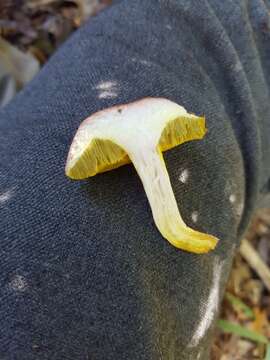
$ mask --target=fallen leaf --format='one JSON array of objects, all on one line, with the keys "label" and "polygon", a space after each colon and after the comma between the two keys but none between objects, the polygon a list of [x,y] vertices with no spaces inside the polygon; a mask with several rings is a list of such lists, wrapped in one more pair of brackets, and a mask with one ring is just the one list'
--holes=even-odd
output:
[{"label": "fallen leaf", "polygon": [[37,60],[29,53],[24,53],[0,37],[0,50],[1,66],[5,69],[6,73],[11,75],[15,80],[18,86],[21,87],[23,86],[33,78],[39,70],[39,64]]},{"label": "fallen leaf", "polygon": [[261,333],[264,334],[269,330],[270,326],[270,325],[266,311],[257,307],[254,310],[255,318],[253,322],[251,323],[250,327],[251,329]]}]

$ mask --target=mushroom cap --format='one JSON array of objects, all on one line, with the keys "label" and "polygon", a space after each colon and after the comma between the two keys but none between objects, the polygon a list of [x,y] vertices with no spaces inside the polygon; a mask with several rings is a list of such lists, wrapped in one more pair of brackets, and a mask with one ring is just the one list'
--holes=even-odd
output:
[{"label": "mushroom cap", "polygon": [[82,179],[93,176],[99,173],[111,170],[117,168],[130,162],[130,155],[135,145],[145,147],[148,143],[157,147],[162,151],[167,150],[187,141],[194,139],[200,139],[206,134],[205,121],[204,117],[198,117],[189,113],[181,106],[165,98],[153,98],[149,97],[128,104],[118,105],[109,108],[95,113],[83,121],[79,127],[70,148],[66,164],[66,175],[73,179]]}]

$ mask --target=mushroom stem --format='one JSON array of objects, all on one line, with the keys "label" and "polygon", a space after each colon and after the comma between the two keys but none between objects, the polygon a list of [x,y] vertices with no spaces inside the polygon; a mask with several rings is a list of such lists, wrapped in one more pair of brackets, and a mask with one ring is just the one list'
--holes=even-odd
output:
[{"label": "mushroom stem", "polygon": [[174,246],[181,249],[197,253],[203,253],[207,252],[215,247],[217,242],[216,238],[210,235],[198,232],[188,227],[184,222],[179,212],[177,204],[171,185],[169,177],[163,157],[162,152],[155,146],[150,147],[138,147],[128,154],[137,171],[141,179],[151,207],[154,220],[156,225],[163,236]]}]

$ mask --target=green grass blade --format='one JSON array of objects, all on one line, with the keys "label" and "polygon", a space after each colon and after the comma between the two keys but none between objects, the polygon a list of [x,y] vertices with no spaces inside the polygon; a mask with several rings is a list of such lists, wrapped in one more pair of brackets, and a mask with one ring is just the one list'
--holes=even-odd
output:
[{"label": "green grass blade", "polygon": [[254,314],[251,308],[247,306],[244,302],[235,296],[228,292],[226,292],[225,297],[226,300],[229,301],[233,308],[237,311],[237,310],[241,310],[246,316],[247,318],[252,319],[254,318]]},{"label": "green grass blade", "polygon": [[266,355],[264,359],[265,360],[270,360],[270,343],[268,343],[266,349]]},{"label": "green grass blade", "polygon": [[234,334],[252,341],[266,344],[268,343],[268,339],[263,335],[255,331],[251,330],[248,329],[238,324],[223,320],[220,319],[218,322],[218,327],[224,332]]}]

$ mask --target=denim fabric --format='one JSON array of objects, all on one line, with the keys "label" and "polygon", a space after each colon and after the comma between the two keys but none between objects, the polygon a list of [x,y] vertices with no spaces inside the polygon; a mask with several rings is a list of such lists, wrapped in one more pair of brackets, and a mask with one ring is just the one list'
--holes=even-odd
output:
[{"label": "denim fabric", "polygon": [[[209,358],[209,346],[220,302],[238,240],[245,230],[260,194],[268,191],[270,174],[269,117],[270,54],[268,2],[225,0],[124,0],[101,13],[73,35],[51,59],[31,83],[8,105],[0,112],[0,208],[1,214],[0,245],[0,356],[1,360],[157,360],[192,360]],[[67,153],[74,134],[81,121],[91,113],[112,105],[129,102],[147,96],[162,96],[181,104],[190,112],[206,115],[208,132],[202,141],[189,142],[165,153],[165,159],[179,207],[184,219],[190,226],[218,237],[220,241],[216,249],[208,254],[196,255],[177,250],[164,240],[154,225],[150,209],[141,183],[133,167],[129,165],[84,181],[74,182],[65,177],[64,169]],[[182,182],[183,170],[189,176]]]}]

